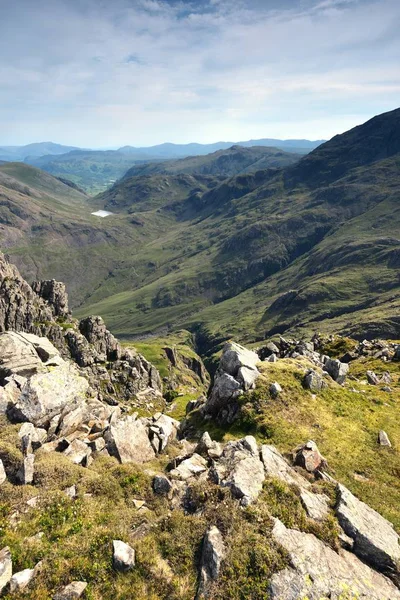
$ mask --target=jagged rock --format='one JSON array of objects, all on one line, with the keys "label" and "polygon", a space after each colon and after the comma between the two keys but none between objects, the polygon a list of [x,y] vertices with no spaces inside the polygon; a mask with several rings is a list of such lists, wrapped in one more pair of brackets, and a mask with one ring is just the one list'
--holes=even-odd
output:
[{"label": "jagged rock", "polygon": [[400,593],[392,583],[382,575],[377,573],[362,562],[353,554],[344,550],[337,553],[313,535],[286,528],[277,518],[272,531],[272,538],[287,551],[289,556],[290,566],[272,576],[270,586],[270,598],[276,600],[297,600],[305,598],[309,600],[320,600],[324,598],[334,598],[338,600],[342,598],[357,598],[357,600],[400,600]]},{"label": "jagged rock", "polygon": [[25,438],[29,438],[29,444],[33,451],[37,450],[47,439],[47,431],[42,428],[36,428],[32,423],[26,422],[21,425],[18,435],[21,440]]},{"label": "jagged rock", "polygon": [[242,346],[233,342],[226,344],[221,355],[220,365],[220,369],[224,372],[235,377],[242,366],[252,370],[257,370],[256,364],[260,361],[257,353],[249,350]]},{"label": "jagged rock", "polygon": [[0,458],[0,485],[4,483],[6,481],[7,477],[3,462]]},{"label": "jagged rock", "polygon": [[21,421],[28,421],[39,427],[44,426],[48,426],[52,418],[56,415],[60,413],[62,409],[76,398],[84,398],[88,387],[88,383],[86,379],[79,375],[78,371],[72,364],[66,363],[62,366],[57,367],[46,373],[39,373],[31,377],[23,386],[19,400],[12,409],[11,416],[13,419]]},{"label": "jagged rock", "polygon": [[275,398],[276,397],[282,392],[282,388],[278,382],[273,382],[269,387],[270,394]]},{"label": "jagged rock", "polygon": [[350,366],[346,363],[342,363],[337,359],[328,358],[325,363],[323,368],[332,378],[335,381],[339,384],[343,384],[346,378]]},{"label": "jagged rock", "polygon": [[256,380],[258,378],[259,374],[258,370],[251,369],[247,367],[243,366],[238,369],[237,379],[242,385],[243,390],[246,391],[253,388]]},{"label": "jagged rock", "polygon": [[176,420],[162,413],[157,419],[153,419],[150,428],[150,439],[154,448],[157,453],[162,452],[166,447],[169,442],[176,438],[180,423]]},{"label": "jagged rock", "polygon": [[241,500],[241,504],[246,506],[255,501],[261,491],[263,482],[265,477],[263,464],[260,459],[255,439],[251,436],[247,436],[245,439],[227,443],[219,460],[215,461],[210,473],[215,482],[222,486],[230,488],[233,495]]},{"label": "jagged rock", "polygon": [[135,565],[135,553],[134,549],[127,544],[120,540],[113,540],[113,565],[114,569],[121,572],[125,572],[131,570]]},{"label": "jagged rock", "polygon": [[32,289],[52,307],[54,315],[58,317],[67,317],[69,314],[68,301],[68,297],[64,283],[58,282],[54,280],[45,280],[33,282]]},{"label": "jagged rock", "polygon": [[33,569],[26,569],[15,574],[11,577],[10,582],[10,593],[21,592],[26,589],[34,578],[39,572],[43,563],[39,562]]},{"label": "jagged rock", "polygon": [[309,371],[305,376],[303,382],[304,387],[309,390],[315,393],[321,391],[327,385],[320,374],[313,370],[309,370]]},{"label": "jagged rock", "polygon": [[73,600],[81,598],[82,595],[86,588],[88,584],[86,582],[76,581],[66,586],[61,590],[54,595],[53,600]]},{"label": "jagged rock", "polygon": [[12,576],[12,562],[11,553],[8,546],[3,548],[0,552],[0,594],[8,584]]},{"label": "jagged rock", "polygon": [[204,406],[204,411],[209,414],[215,414],[230,401],[238,398],[242,390],[241,384],[231,375],[226,373],[222,373],[216,377],[210,396]]},{"label": "jagged rock", "polygon": [[42,362],[47,363],[51,362],[56,356],[62,361],[59,350],[52,344],[48,338],[44,337],[40,337],[34,334],[24,332],[20,332],[18,335],[29,344],[31,344]]},{"label": "jagged rock", "polygon": [[294,463],[299,466],[311,473],[326,467],[326,462],[320,453],[317,446],[315,442],[310,439],[307,443],[297,449],[296,448],[296,453]]},{"label": "jagged rock", "polygon": [[102,318],[98,316],[90,316],[79,321],[79,328],[80,332],[94,348],[98,355],[99,361],[114,360],[120,359],[121,354],[121,348],[118,341],[107,329]]},{"label": "jagged rock", "polygon": [[221,569],[221,565],[226,555],[226,549],[222,535],[218,528],[214,526],[209,528],[204,537],[201,561],[201,568],[200,577],[196,600],[202,600],[208,598],[212,583],[217,580]]},{"label": "jagged rock", "polygon": [[380,381],[379,377],[372,371],[368,370],[366,373],[368,383],[372,385],[378,385]]},{"label": "jagged rock", "polygon": [[399,536],[395,531],[392,524],[373,509],[358,499],[343,485],[337,484],[337,501],[336,512],[339,522],[345,533],[351,537],[354,541],[353,551],[361,558],[379,570],[386,572],[400,584],[400,555]]},{"label": "jagged rock", "polygon": [[199,454],[204,454],[208,456],[213,459],[219,458],[222,454],[223,450],[221,445],[217,442],[212,440],[208,432],[204,432],[197,446],[195,451]]},{"label": "jagged rock", "polygon": [[98,355],[94,348],[89,343],[83,334],[72,329],[71,329],[66,332],[65,339],[69,348],[72,357],[80,367],[87,367],[93,364],[98,359]]},{"label": "jagged rock", "polygon": [[44,370],[42,362],[33,345],[27,341],[18,333],[12,331],[0,334],[0,379],[4,379],[12,374],[27,377]]},{"label": "jagged rock", "polygon": [[81,464],[84,466],[88,466],[89,458],[92,452],[91,448],[84,442],[78,439],[76,439],[71,442],[63,453],[67,457],[75,464]]},{"label": "jagged rock", "polygon": [[159,495],[167,495],[170,491],[172,487],[172,485],[169,479],[164,475],[156,475],[153,479],[153,487],[154,493],[158,494]]},{"label": "jagged rock", "polygon": [[143,463],[155,458],[155,453],[148,436],[146,428],[141,420],[132,415],[118,421],[110,425],[109,429],[105,432],[104,437],[110,454],[117,457],[121,463],[134,462]]},{"label": "jagged rock", "polygon": [[171,478],[180,480],[185,481],[190,478],[199,475],[207,470],[207,461],[201,456],[197,454],[193,454],[192,456],[184,460],[175,468],[171,470],[170,475]]},{"label": "jagged rock", "polygon": [[17,480],[21,485],[25,485],[33,483],[34,473],[34,462],[35,458],[34,454],[29,454],[23,458],[23,462],[21,466],[16,475]]},{"label": "jagged rock", "polygon": [[378,441],[381,446],[391,447],[391,445],[392,445],[386,432],[382,430],[381,430],[378,435]]},{"label": "jagged rock", "polygon": [[264,465],[266,476],[273,477],[283,480],[289,485],[296,485],[302,489],[306,489],[310,487],[310,483],[287,463],[283,457],[273,445],[262,445],[261,450],[261,457]]},{"label": "jagged rock", "polygon": [[14,375],[6,378],[6,384],[2,387],[0,387],[0,414],[7,414],[9,408],[13,406],[17,402],[21,392],[21,388],[24,383],[27,379],[22,377]]},{"label": "jagged rock", "polygon": [[310,490],[303,489],[300,494],[300,499],[303,506],[308,516],[312,519],[319,521],[324,521],[327,517],[329,513],[329,500],[327,496],[323,494],[316,494],[309,491]]}]

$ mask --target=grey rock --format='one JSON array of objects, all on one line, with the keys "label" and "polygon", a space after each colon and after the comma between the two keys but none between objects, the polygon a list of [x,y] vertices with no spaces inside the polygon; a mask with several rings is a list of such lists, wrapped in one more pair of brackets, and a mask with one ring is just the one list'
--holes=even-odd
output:
[{"label": "grey rock", "polygon": [[150,439],[152,441],[157,441],[157,443],[153,444],[157,453],[164,450],[169,442],[176,438],[180,426],[180,422],[164,414],[162,414],[155,419],[154,418],[150,428],[151,432]]},{"label": "grey rock", "polygon": [[207,461],[201,456],[195,453],[190,457],[182,461],[175,469],[171,470],[170,475],[171,478],[180,480],[185,481],[195,476],[199,475],[207,470]]},{"label": "grey rock", "polygon": [[42,428],[36,428],[32,423],[26,422],[21,425],[18,435],[21,440],[25,438],[29,438],[29,444],[33,451],[38,449],[46,441],[47,437],[47,431]]},{"label": "grey rock", "polygon": [[86,443],[78,439],[76,439],[71,442],[63,453],[72,462],[79,465],[88,466],[88,460],[91,455],[92,451],[90,447]]},{"label": "grey rock", "polygon": [[238,398],[242,390],[241,384],[231,375],[226,373],[219,373],[216,377],[210,396],[204,406],[204,411],[209,414],[215,414],[229,402]]},{"label": "grey rock", "polygon": [[264,467],[258,455],[254,453],[254,449],[257,445],[253,437],[248,435],[247,438],[233,442],[228,442],[225,446],[222,454],[219,460],[215,461],[210,473],[215,482],[224,487],[229,487],[233,495],[240,500],[242,505],[246,506],[254,502],[258,497],[262,489],[262,485],[265,478]]},{"label": "grey rock", "polygon": [[34,454],[29,454],[23,458],[23,462],[21,466],[16,475],[17,480],[21,485],[25,485],[33,483],[34,473],[34,462],[35,458]]},{"label": "grey rock", "polygon": [[170,491],[172,487],[172,485],[170,481],[166,476],[161,474],[162,475],[156,475],[153,479],[153,487],[154,493],[158,494],[159,495],[167,495]]},{"label": "grey rock", "polygon": [[248,368],[248,367],[243,366],[238,369],[237,379],[242,385],[243,390],[247,391],[248,390],[254,388],[255,382],[258,378],[259,374],[258,370]]},{"label": "grey rock", "polygon": [[33,569],[26,569],[15,574],[11,577],[10,582],[10,593],[15,593],[24,591],[39,572],[43,563],[39,562]]},{"label": "grey rock", "polygon": [[39,336],[34,334],[24,332],[20,332],[18,335],[29,344],[31,344],[39,357],[41,361],[48,364],[53,359],[57,357],[63,362],[60,356],[59,350],[52,344],[48,338]]},{"label": "grey rock", "polygon": [[344,550],[337,553],[313,535],[286,528],[277,518],[272,531],[272,536],[276,543],[283,547],[289,555],[290,566],[272,576],[270,586],[270,598],[276,600],[297,600],[304,598],[311,600],[350,598],[357,598],[357,600],[400,600],[400,593],[389,579],[371,569],[353,554]]},{"label": "grey rock", "polygon": [[303,489],[300,494],[300,499],[303,506],[309,518],[313,519],[317,521],[324,521],[327,517],[329,513],[329,500],[327,496],[323,494],[317,494],[313,493],[309,490]]},{"label": "grey rock", "polygon": [[217,441],[212,440],[208,432],[204,432],[198,444],[197,444],[195,452],[202,455],[204,454],[208,456],[213,459],[217,459],[222,455],[223,449],[221,445]]},{"label": "grey rock", "polygon": [[69,314],[68,301],[68,297],[64,283],[58,282],[54,280],[47,280],[37,281],[32,284],[32,289],[52,307],[53,314],[58,317],[67,317]]},{"label": "grey rock", "polygon": [[261,450],[261,457],[265,470],[266,476],[277,478],[282,480],[289,485],[295,485],[302,489],[306,489],[310,487],[310,483],[301,475],[294,470],[285,460],[275,447],[270,445],[262,445]]},{"label": "grey rock", "polygon": [[51,419],[76,398],[84,398],[88,387],[88,383],[86,379],[79,374],[76,368],[73,364],[65,363],[64,365],[53,369],[50,372],[34,374],[26,383],[23,387],[18,401],[13,408],[13,417],[23,421],[28,421],[39,427],[49,424]]},{"label": "grey rock", "polygon": [[52,600],[73,600],[81,598],[82,595],[86,588],[88,584],[85,582],[79,581],[75,581],[66,586],[56,593]]},{"label": "grey rock", "polygon": [[354,540],[353,550],[355,554],[379,570],[389,573],[391,577],[400,583],[400,555],[399,536],[395,531],[392,524],[370,507],[358,499],[346,488],[338,483],[337,490],[337,503],[336,512],[339,522],[345,533]]},{"label": "grey rock", "polygon": [[146,428],[140,419],[136,419],[133,414],[110,425],[109,429],[105,432],[104,437],[109,452],[112,456],[116,456],[122,463],[134,462],[141,463],[154,459],[155,453],[148,436]]},{"label": "grey rock", "polygon": [[276,354],[271,354],[266,360],[266,362],[275,363],[278,361],[278,358]]},{"label": "grey rock", "polygon": [[378,436],[378,441],[381,446],[391,447],[392,445],[388,436],[386,432],[382,430],[380,430]]},{"label": "grey rock", "polygon": [[252,370],[257,370],[256,366],[260,359],[259,358],[256,352],[251,351],[236,343],[231,342],[226,344],[223,350],[220,362],[220,369],[224,372],[229,374],[235,377],[242,366]]},{"label": "grey rock", "polygon": [[0,334],[0,379],[4,379],[12,374],[27,377],[44,370],[42,362],[33,345],[27,341],[18,333],[12,331]]},{"label": "grey rock", "polygon": [[368,383],[372,385],[377,385],[380,383],[380,379],[379,378],[374,372],[369,370],[366,373]]},{"label": "grey rock", "polygon": [[326,384],[322,376],[314,370],[310,370],[305,376],[303,382],[304,387],[309,390],[315,393],[320,392],[326,385]]},{"label": "grey rock", "polygon": [[135,553],[134,549],[127,544],[120,540],[113,540],[113,565],[114,569],[121,572],[125,572],[131,570],[135,565]]},{"label": "grey rock", "polygon": [[346,363],[342,363],[337,359],[328,358],[324,364],[324,369],[332,378],[335,381],[339,384],[343,384],[346,378],[350,366]]},{"label": "grey rock", "polygon": [[215,526],[211,526],[207,531],[203,541],[203,545],[201,561],[201,568],[200,577],[196,600],[204,600],[208,598],[211,591],[212,583],[216,581],[220,573],[222,563],[226,555],[226,549],[221,532]]},{"label": "grey rock", "polygon": [[3,548],[0,552],[0,594],[8,584],[12,576],[12,562],[11,553],[8,546]]}]

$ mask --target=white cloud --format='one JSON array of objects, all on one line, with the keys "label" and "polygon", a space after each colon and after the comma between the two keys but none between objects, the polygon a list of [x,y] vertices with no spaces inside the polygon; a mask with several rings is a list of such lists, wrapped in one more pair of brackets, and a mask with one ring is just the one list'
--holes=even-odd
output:
[{"label": "white cloud", "polygon": [[400,6],[397,0],[244,1],[208,0],[193,2],[158,0],[116,0],[112,3],[98,0],[15,0],[14,5],[0,6],[0,118],[1,144],[23,143],[45,139],[86,146],[143,145],[167,141],[214,141],[228,138],[234,141],[254,137],[328,137],[375,114],[395,107],[399,97],[400,75],[398,64],[400,41],[395,32],[400,18]]}]

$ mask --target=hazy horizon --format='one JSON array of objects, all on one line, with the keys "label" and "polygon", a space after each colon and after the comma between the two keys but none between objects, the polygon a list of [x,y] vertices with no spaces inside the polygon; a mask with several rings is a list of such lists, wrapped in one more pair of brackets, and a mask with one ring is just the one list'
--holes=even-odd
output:
[{"label": "hazy horizon", "polygon": [[102,0],[16,0],[0,6],[0,49],[1,55],[0,126],[2,146],[23,145],[44,140],[86,148],[117,148],[125,145],[150,146],[162,143],[206,143],[267,138],[288,139],[328,139],[366,121],[375,115],[397,108],[400,95],[399,39],[400,3],[396,0],[164,0],[115,0],[112,4]]}]

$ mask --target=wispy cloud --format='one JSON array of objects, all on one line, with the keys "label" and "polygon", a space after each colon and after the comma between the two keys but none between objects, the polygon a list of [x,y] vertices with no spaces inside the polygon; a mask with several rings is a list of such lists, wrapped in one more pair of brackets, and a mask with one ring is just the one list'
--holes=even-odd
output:
[{"label": "wispy cloud", "polygon": [[400,5],[396,0],[146,0],[14,0],[13,4],[0,3],[0,144],[19,143],[45,139],[88,146],[100,146],[150,144],[165,141],[209,141],[263,137],[328,137],[375,114],[395,107],[399,97]]}]

